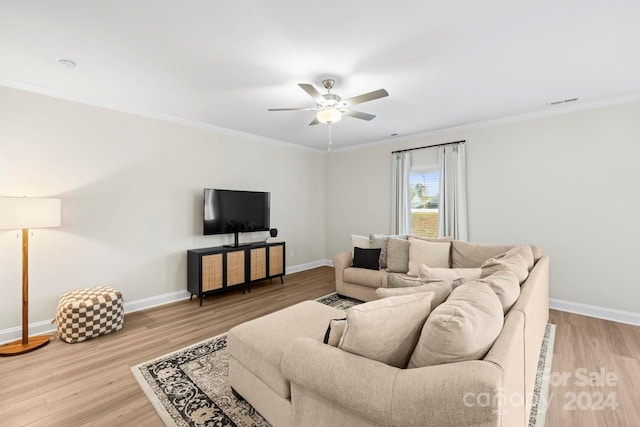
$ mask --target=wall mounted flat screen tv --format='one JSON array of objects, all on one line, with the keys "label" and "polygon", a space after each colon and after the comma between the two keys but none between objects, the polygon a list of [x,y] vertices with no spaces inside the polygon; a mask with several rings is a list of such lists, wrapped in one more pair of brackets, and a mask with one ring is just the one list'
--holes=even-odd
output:
[{"label": "wall mounted flat screen tv", "polygon": [[245,232],[266,231],[270,229],[270,192],[243,191],[214,189],[204,189],[204,235],[235,233],[237,242],[237,233]]}]

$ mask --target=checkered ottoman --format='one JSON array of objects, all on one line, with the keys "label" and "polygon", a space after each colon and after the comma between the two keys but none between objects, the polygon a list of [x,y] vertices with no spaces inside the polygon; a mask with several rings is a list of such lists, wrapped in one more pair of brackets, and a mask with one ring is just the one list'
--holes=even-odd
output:
[{"label": "checkered ottoman", "polygon": [[109,285],[102,285],[96,287],[81,289],[63,294],[59,300],[56,317],[57,329],[61,339],[69,343],[77,343],[95,337],[113,332],[122,329],[124,317],[122,293]]}]

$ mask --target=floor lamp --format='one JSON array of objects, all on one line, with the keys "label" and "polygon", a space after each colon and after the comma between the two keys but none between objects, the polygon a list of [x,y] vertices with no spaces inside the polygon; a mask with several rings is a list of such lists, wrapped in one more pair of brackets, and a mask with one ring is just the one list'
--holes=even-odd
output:
[{"label": "floor lamp", "polygon": [[54,198],[28,198],[0,197],[0,230],[22,230],[22,339],[8,344],[0,345],[0,356],[11,356],[26,353],[42,347],[49,343],[50,336],[35,336],[29,337],[28,332],[29,327],[28,316],[28,239],[29,229],[40,228],[57,227],[61,225],[61,200]]}]

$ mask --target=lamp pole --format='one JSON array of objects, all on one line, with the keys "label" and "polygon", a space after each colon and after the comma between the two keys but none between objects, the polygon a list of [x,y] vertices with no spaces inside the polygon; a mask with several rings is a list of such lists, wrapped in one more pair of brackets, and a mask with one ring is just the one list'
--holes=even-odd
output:
[{"label": "lamp pole", "polygon": [[22,333],[21,340],[5,344],[0,346],[0,356],[12,356],[29,352],[47,345],[50,341],[50,336],[44,335],[29,337],[29,320],[28,311],[29,291],[28,287],[29,277],[29,264],[28,260],[29,244],[29,228],[40,228],[57,227],[61,225],[61,204],[60,199],[46,198],[20,198],[0,197],[0,229],[5,230],[9,229],[22,231]]}]

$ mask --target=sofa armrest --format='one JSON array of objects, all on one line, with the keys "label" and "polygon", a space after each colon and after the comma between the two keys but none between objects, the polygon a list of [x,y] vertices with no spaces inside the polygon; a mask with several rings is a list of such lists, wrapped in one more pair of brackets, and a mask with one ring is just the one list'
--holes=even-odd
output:
[{"label": "sofa armrest", "polygon": [[349,250],[349,252],[345,252],[341,253],[338,254],[333,257],[333,264],[335,269],[338,270],[342,270],[342,271],[346,268],[351,266],[352,264],[352,254]]},{"label": "sofa armrest", "polygon": [[340,253],[334,256],[333,261],[334,268],[335,272],[336,284],[336,292],[340,294],[344,294],[344,270],[352,265],[352,254],[349,250],[349,252]]},{"label": "sofa armrest", "polygon": [[[328,401],[362,417],[385,426],[468,425],[499,426],[500,418],[500,399],[494,399],[494,393],[501,387],[502,377],[501,369],[491,362],[473,361],[441,365],[415,369],[400,369],[355,355],[308,338],[297,338],[286,350],[281,364],[282,374],[294,384],[312,392],[320,400]],[[292,396],[294,415],[300,419],[304,419],[304,414],[295,414],[297,407],[296,397]],[[482,392],[489,402],[476,400]]]}]

